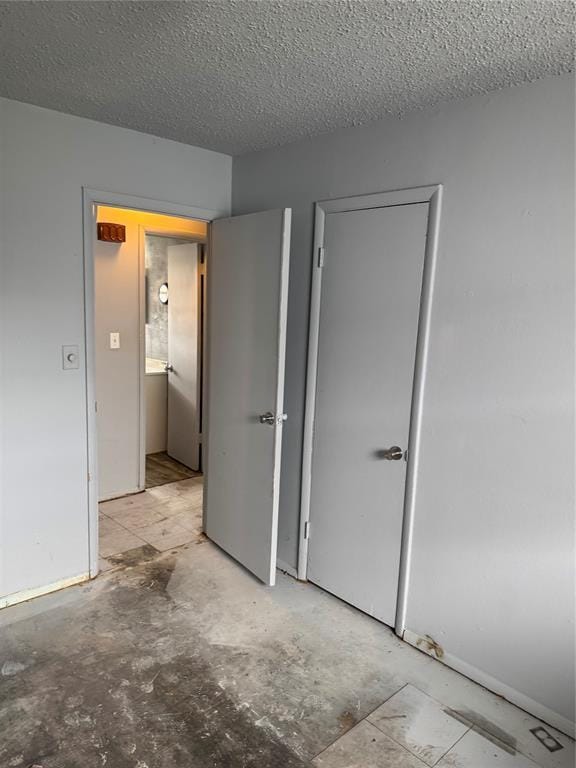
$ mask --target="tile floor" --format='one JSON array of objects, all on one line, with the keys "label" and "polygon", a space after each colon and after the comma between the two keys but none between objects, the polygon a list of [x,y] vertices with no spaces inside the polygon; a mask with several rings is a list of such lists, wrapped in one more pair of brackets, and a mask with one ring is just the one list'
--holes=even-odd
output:
[{"label": "tile floor", "polygon": [[[515,744],[502,742],[492,733],[479,731],[476,726],[414,686],[407,684],[378,708],[313,760],[313,765],[323,768],[438,768],[535,768],[540,764],[518,753]],[[562,761],[557,763],[543,755],[543,765],[569,765],[574,756],[572,743]]]},{"label": "tile floor", "polygon": [[147,554],[151,556],[193,542],[202,536],[202,505],[203,483],[202,475],[177,482],[148,489],[144,492],[101,503],[99,507],[99,537],[100,571],[106,571]]}]

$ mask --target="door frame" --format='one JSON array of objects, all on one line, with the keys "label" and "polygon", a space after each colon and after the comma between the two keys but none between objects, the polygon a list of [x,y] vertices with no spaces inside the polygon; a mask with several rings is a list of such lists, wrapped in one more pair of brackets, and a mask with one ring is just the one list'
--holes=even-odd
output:
[{"label": "door frame", "polygon": [[[158,226],[148,227],[140,223],[139,228],[139,244],[138,248],[139,262],[139,392],[139,491],[145,490],[146,461],[146,411],[145,388],[146,362],[145,328],[146,312],[145,256],[145,240],[146,236],[170,237],[180,239],[184,242],[192,242],[206,247],[208,242],[208,232],[205,237],[197,236],[176,227]],[[197,394],[199,399],[202,389],[199,380],[197,386]],[[199,259],[198,284],[198,290],[200,290],[200,261]],[[203,361],[200,369],[204,370]],[[199,322],[199,333],[202,327]],[[199,354],[202,347],[199,343]],[[202,306],[199,302],[199,312]],[[201,435],[198,436],[201,444]],[[197,218],[189,216],[185,218]]]},{"label": "door frame", "polygon": [[[216,210],[184,205],[135,195],[102,190],[84,186],[82,190],[83,232],[84,335],[84,352],[86,399],[87,476],[88,542],[89,578],[95,578],[99,572],[98,521],[98,464],[97,459],[98,449],[96,407],[95,321],[95,270],[94,243],[96,236],[96,210],[98,205],[122,208],[195,219],[209,223],[216,219],[228,216],[230,211]],[[142,312],[142,291],[140,291],[140,312]],[[142,393],[140,393],[140,408],[142,408]]]},{"label": "door frame", "polygon": [[412,550],[413,529],[416,500],[416,483],[419,461],[425,380],[427,370],[432,302],[437,258],[443,185],[432,185],[319,201],[315,205],[315,215],[306,384],[302,463],[298,560],[298,579],[307,580],[311,503],[312,471],[312,459],[314,436],[318,363],[325,220],[327,214],[423,203],[429,204],[415,359],[411,406],[399,572],[398,594],[395,627],[396,634],[402,637],[406,628],[406,613]]}]

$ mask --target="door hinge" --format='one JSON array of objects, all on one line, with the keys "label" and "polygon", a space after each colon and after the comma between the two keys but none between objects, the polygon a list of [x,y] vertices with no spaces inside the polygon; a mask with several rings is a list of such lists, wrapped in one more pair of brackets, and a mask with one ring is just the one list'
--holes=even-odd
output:
[{"label": "door hinge", "polygon": [[321,245],[318,249],[318,257],[317,264],[318,268],[322,268],[324,266],[325,254],[325,247]]},{"label": "door hinge", "polygon": [[311,522],[307,521],[304,524],[304,539],[307,540],[310,538],[310,523]]},{"label": "door hinge", "polygon": [[95,412],[98,412],[98,405],[97,401],[94,402]]}]

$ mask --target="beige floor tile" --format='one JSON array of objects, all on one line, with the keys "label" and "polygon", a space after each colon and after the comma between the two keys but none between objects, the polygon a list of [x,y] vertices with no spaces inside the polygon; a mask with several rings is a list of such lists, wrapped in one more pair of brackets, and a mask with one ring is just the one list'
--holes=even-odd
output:
[{"label": "beige floor tile", "polygon": [[437,764],[437,768],[536,768],[537,764],[523,756],[510,754],[489,740],[473,731],[469,731]]},{"label": "beige floor tile", "polygon": [[104,533],[99,536],[99,553],[100,557],[106,558],[112,555],[118,554],[134,548],[142,546],[143,540],[133,533],[119,526],[120,530],[115,530]]},{"label": "beige floor tile", "polygon": [[153,508],[160,512],[163,517],[173,517],[183,512],[198,511],[201,515],[202,508],[201,504],[199,505],[195,502],[191,502],[183,497],[175,496],[170,498],[165,499]]},{"label": "beige floor tile", "polygon": [[423,768],[423,763],[371,724],[364,720],[335,742],[311,762],[319,768]]},{"label": "beige floor tile", "polygon": [[175,495],[174,491],[172,488],[172,483],[167,485],[159,486],[150,488],[146,490],[146,494],[151,498],[153,498],[158,501],[162,501],[167,498]]},{"label": "beige floor tile", "polygon": [[113,518],[118,514],[129,509],[138,509],[152,507],[156,505],[158,501],[155,497],[151,496],[146,492],[143,492],[105,502],[101,502],[99,506],[101,512]]},{"label": "beige floor tile", "polygon": [[192,480],[181,481],[165,487],[169,490],[168,496],[184,497],[188,499],[194,499],[201,502],[203,491],[203,482],[201,482],[197,479],[190,479]]},{"label": "beige floor tile", "polygon": [[112,520],[127,529],[137,533],[138,529],[163,521],[165,516],[159,511],[157,507],[147,506],[131,509],[126,509],[116,512]]},{"label": "beige floor tile", "polygon": [[464,724],[447,713],[444,705],[411,685],[407,685],[368,716],[369,721],[429,766],[433,766],[470,728],[469,724]]},{"label": "beige floor tile", "polygon": [[100,513],[98,525],[99,529],[99,534],[100,538],[106,535],[106,536],[111,535],[115,533],[120,534],[126,529],[116,521]]},{"label": "beige floor tile", "polygon": [[178,513],[170,519],[190,531],[196,534],[200,534],[202,531],[202,514],[200,510],[188,509]]},{"label": "beige floor tile", "polygon": [[165,520],[138,530],[138,535],[145,541],[153,546],[160,551],[164,551],[193,541],[195,537],[194,533],[180,525],[171,518]]}]

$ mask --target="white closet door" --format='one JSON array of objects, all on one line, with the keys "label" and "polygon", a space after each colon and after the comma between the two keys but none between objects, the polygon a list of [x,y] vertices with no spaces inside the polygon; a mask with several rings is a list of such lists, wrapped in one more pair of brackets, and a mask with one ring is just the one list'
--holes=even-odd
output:
[{"label": "white closet door", "polygon": [[321,294],[316,400],[313,444],[308,579],[387,624],[394,626],[398,586],[406,468],[404,455],[408,442],[419,311],[429,205],[425,203],[326,214],[324,237],[325,250]]}]

